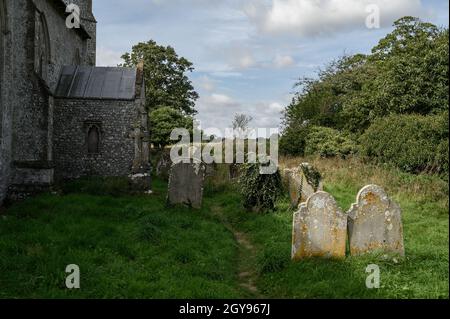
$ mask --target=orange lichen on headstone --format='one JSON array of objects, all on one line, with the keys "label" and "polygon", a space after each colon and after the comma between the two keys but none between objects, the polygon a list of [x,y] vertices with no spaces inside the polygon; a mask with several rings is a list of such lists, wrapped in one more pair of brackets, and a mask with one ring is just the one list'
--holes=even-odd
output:
[{"label": "orange lichen on headstone", "polygon": [[345,258],[346,252],[347,217],[338,206],[334,198],[329,194],[325,192],[317,192],[310,197],[306,202],[300,205],[299,211],[294,214],[292,242],[292,259],[297,260],[312,257],[339,258]]},{"label": "orange lichen on headstone", "polygon": [[349,229],[350,250],[351,254],[355,256],[377,251],[385,253],[392,253],[404,256],[405,254],[403,236],[403,230],[400,206],[392,201],[381,187],[374,185],[370,185],[363,188],[359,193],[357,197],[357,203],[353,205],[348,213],[349,219],[348,223]]}]

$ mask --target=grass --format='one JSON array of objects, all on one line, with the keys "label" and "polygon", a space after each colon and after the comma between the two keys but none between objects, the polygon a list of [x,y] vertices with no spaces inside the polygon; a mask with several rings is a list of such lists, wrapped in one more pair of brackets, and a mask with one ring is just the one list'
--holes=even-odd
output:
[{"label": "grass", "polygon": [[[292,212],[286,197],[279,201],[276,213],[268,214],[247,213],[242,209],[240,193],[232,185],[223,183],[223,175],[217,182],[209,182],[205,194],[203,210],[191,211],[183,207],[167,208],[165,204],[166,183],[159,181],[154,182],[155,194],[147,197],[127,195],[121,191],[123,184],[117,180],[109,184],[105,180],[79,181],[65,186],[63,194],[47,194],[12,205],[0,219],[0,298],[238,298],[257,297],[280,298],[449,298],[448,183],[435,177],[405,174],[392,169],[362,164],[355,160],[346,161],[308,159],[323,173],[326,190],[334,196],[343,209],[347,210],[354,201],[360,188],[369,183],[375,183],[384,187],[400,204],[404,212],[405,241],[407,258],[397,263],[380,260],[379,256],[350,257],[342,261],[313,259],[295,263],[290,261]],[[65,267],[69,264],[78,264],[81,270],[81,290],[65,290]],[[365,287],[367,265],[377,263],[381,269],[381,289],[371,291]],[[304,159],[282,159],[285,166],[296,166]],[[250,291],[253,284],[258,291]],[[246,242],[245,248],[239,242]]]},{"label": "grass", "polygon": [[[150,197],[104,196],[72,193],[61,196],[55,195],[45,195],[19,203],[10,208],[0,222],[0,298],[202,298],[234,298],[243,295],[236,283],[234,267],[237,250],[233,237],[222,225],[203,212],[192,212],[184,208],[165,208],[165,183],[155,182],[155,195]],[[81,290],[65,290],[65,267],[70,264],[77,264],[81,271]]]}]

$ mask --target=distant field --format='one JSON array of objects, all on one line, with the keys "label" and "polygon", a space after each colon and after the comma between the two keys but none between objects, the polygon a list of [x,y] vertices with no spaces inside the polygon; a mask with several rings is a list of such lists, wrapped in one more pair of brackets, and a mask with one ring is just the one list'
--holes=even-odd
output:
[{"label": "distant field", "polygon": [[[9,207],[0,220],[0,298],[294,298],[449,298],[448,183],[435,177],[411,175],[376,166],[364,165],[356,161],[311,160],[323,174],[326,190],[334,196],[345,211],[349,208],[360,188],[372,182],[384,187],[401,205],[403,212],[407,259],[398,263],[380,261],[377,256],[350,258],[343,261],[311,260],[294,263],[290,262],[292,213],[287,198],[280,200],[277,213],[261,215],[246,212],[241,208],[239,192],[221,180],[209,183],[205,193],[204,208],[200,211],[190,211],[184,208],[169,208],[165,206],[166,184],[158,179],[154,183],[155,194],[148,197],[121,194],[119,182],[93,180],[76,182],[64,188],[64,192],[58,195],[46,194]],[[81,268],[81,290],[68,291],[65,287],[65,266],[76,263]],[[365,287],[366,265],[376,262],[381,268],[381,290],[370,290]],[[293,166],[305,160],[299,159],[283,159],[283,165]]]}]

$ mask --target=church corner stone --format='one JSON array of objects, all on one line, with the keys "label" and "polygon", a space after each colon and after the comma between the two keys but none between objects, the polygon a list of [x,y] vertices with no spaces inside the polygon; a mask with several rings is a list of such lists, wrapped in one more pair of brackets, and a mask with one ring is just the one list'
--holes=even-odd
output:
[{"label": "church corner stone", "polygon": [[368,185],[361,190],[357,197],[357,201],[352,207],[348,213],[348,230],[350,245],[350,251],[353,256],[376,252],[405,256],[405,252],[403,235],[402,214],[401,209],[398,204],[391,200],[384,190],[380,187],[376,185]]},{"label": "church corner stone", "polygon": [[301,204],[298,211],[294,215],[293,222],[292,245],[292,259],[296,261],[302,259],[314,257],[333,258],[340,259],[345,258],[346,254],[347,222],[347,217],[338,206],[334,198],[330,194],[320,191],[311,196],[306,202]]}]

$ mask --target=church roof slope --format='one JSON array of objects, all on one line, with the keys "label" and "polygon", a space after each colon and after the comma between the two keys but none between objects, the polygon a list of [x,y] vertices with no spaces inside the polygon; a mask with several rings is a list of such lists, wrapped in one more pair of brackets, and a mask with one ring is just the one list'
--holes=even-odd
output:
[{"label": "church roof slope", "polygon": [[137,94],[137,86],[139,86],[137,74],[137,69],[133,68],[111,67],[74,66],[64,66],[61,72],[60,79],[55,94],[57,98],[84,99],[101,99],[124,100],[133,100],[139,97]]}]

